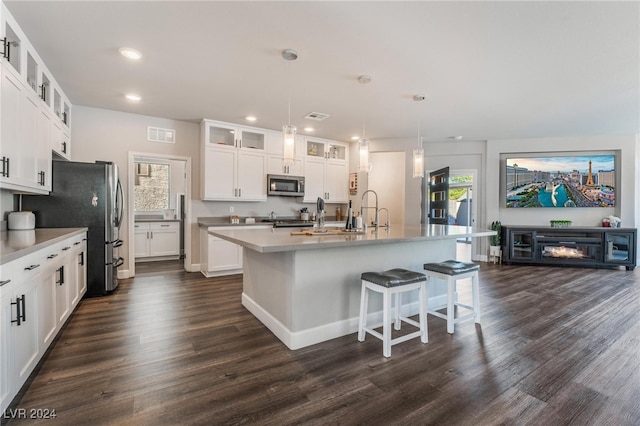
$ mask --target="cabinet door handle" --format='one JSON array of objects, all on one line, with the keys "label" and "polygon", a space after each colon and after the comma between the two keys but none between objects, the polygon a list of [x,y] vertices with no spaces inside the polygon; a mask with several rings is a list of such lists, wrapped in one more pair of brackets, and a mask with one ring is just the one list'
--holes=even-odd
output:
[{"label": "cabinet door handle", "polygon": [[62,113],[62,119],[64,124],[66,125],[68,124],[67,121],[67,115],[68,115],[66,111]]},{"label": "cabinet door handle", "polygon": [[64,266],[62,266],[55,271],[58,272],[59,276],[59,277],[58,281],[55,282],[62,286],[64,283]]},{"label": "cabinet door handle", "polygon": [[11,279],[7,279],[9,280],[0,281],[0,286],[2,286],[9,283],[10,281],[11,283]]},{"label": "cabinet door handle", "polygon": [[67,152],[67,142],[62,142],[62,152],[66,154]]},{"label": "cabinet door handle", "polygon": [[61,250],[65,251],[69,250],[71,247],[67,246],[68,247],[65,247]]},{"label": "cabinet door handle", "polygon": [[47,259],[52,259],[58,256],[58,255],[59,254],[55,253],[53,254],[52,254],[48,256],[47,255]]},{"label": "cabinet door handle", "polygon": [[238,191],[238,197],[241,197],[241,188],[239,188]]},{"label": "cabinet door handle", "polygon": [[76,241],[78,242],[74,242],[74,246],[81,244],[81,241]]},{"label": "cabinet door handle", "polygon": [[163,225],[165,224],[161,225],[161,227],[168,227],[171,225]]},{"label": "cabinet door handle", "polygon": [[84,265],[84,252],[82,252],[79,254],[80,260],[79,258],[79,262],[78,264],[82,266]]},{"label": "cabinet door handle", "polygon": [[7,41],[7,37],[3,37],[5,38],[0,39],[2,41],[2,45],[3,49],[2,54],[3,57],[8,60],[9,58],[9,44]]},{"label": "cabinet door handle", "polygon": [[16,301],[10,304],[16,306],[16,320],[11,319],[11,323],[16,323],[17,326],[20,326],[22,322],[26,321],[26,304],[25,300],[26,298],[23,293],[22,297],[16,297]]},{"label": "cabinet door handle", "polygon": [[35,269],[39,267],[40,265],[38,264],[34,264],[36,265],[32,265],[28,267],[26,267],[23,269],[30,271]]},{"label": "cabinet door handle", "polygon": [[3,156],[2,159],[2,168],[1,175],[4,177],[9,177],[9,160],[11,160],[7,157]]}]

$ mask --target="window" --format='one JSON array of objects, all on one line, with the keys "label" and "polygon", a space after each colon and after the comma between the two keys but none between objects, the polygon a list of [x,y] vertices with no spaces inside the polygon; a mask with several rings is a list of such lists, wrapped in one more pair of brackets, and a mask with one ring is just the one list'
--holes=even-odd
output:
[{"label": "window", "polygon": [[167,164],[160,164],[136,162],[135,167],[134,204],[134,211],[139,212],[158,211],[169,208],[170,182],[170,166]]}]

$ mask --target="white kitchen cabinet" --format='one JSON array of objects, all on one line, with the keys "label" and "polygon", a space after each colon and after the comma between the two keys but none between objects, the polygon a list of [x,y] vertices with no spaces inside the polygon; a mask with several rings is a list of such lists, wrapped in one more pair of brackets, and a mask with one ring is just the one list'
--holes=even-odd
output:
[{"label": "white kitchen cabinet", "polygon": [[171,256],[178,256],[180,252],[179,242],[180,222],[136,222],[134,234],[135,236],[135,258],[147,258]]},{"label": "white kitchen cabinet", "polygon": [[257,229],[270,229],[271,225],[254,225],[250,226],[240,226],[224,227],[226,226],[201,228],[200,233],[200,254],[201,258],[200,265],[200,270],[204,276],[210,277],[242,273],[242,255],[243,251],[242,247],[230,242],[209,234],[207,231],[218,230]]},{"label": "white kitchen cabinet", "polygon": [[[2,305],[2,322],[0,326],[0,341],[7,344],[8,356],[7,375],[3,376],[0,380],[6,380],[2,387],[7,389],[2,408],[4,410],[19,388],[26,380],[38,362],[40,349],[38,335],[38,317],[37,294],[42,277],[41,263],[36,255],[31,255],[21,261],[17,261],[13,264],[14,278],[11,282],[0,288],[0,298]],[[2,265],[3,270],[6,265]]]},{"label": "white kitchen cabinet", "polygon": [[201,125],[202,167],[202,185],[201,196],[203,200],[232,201],[266,201],[267,197],[266,180],[266,170],[267,164],[265,146],[265,139],[266,131],[259,129],[218,122],[203,120]]},{"label": "white kitchen cabinet", "polygon": [[283,152],[283,133],[272,131],[267,134],[266,144],[267,148],[267,174],[299,176],[303,176],[304,170],[303,166],[304,138],[296,134],[295,142],[294,159],[292,164],[284,165]]},{"label": "white kitchen cabinet", "polygon": [[3,265],[0,269],[0,368],[0,408],[5,409],[13,396],[12,391],[14,378],[12,380],[13,364],[13,334],[11,330],[11,322],[13,309],[12,300],[12,294],[14,283],[16,279],[13,273],[13,265],[11,263]]},{"label": "white kitchen cabinet", "polygon": [[304,172],[305,180],[305,194],[303,202],[316,202],[319,197],[330,203],[345,203],[349,201],[348,180],[349,176],[348,163],[348,144],[314,138],[305,138]]},{"label": "white kitchen cabinet", "polygon": [[[70,130],[68,125],[71,108],[70,103],[27,38],[6,8],[4,4],[0,2],[0,37],[3,41],[1,48],[5,54],[0,57],[0,76],[2,80],[0,90],[0,138],[2,142],[0,150],[0,188],[28,193],[48,194],[51,188],[51,144],[55,145],[54,150],[63,158],[70,159]],[[48,136],[48,140],[45,146],[45,140]]]},{"label": "white kitchen cabinet", "polygon": [[[0,287],[0,411],[5,410],[27,379],[78,303],[83,292],[77,297],[68,289],[78,286],[77,276],[86,277],[86,265],[79,268],[75,265],[76,255],[86,252],[86,232],[68,238],[2,265],[0,269],[0,281],[5,284]],[[60,285],[61,277],[65,283]],[[64,271],[62,276],[59,271]]]},{"label": "white kitchen cabinet", "polygon": [[266,179],[266,154],[262,151],[254,150],[229,149],[214,147],[208,147],[204,149],[203,162],[203,200],[250,201],[266,201],[267,196]]}]

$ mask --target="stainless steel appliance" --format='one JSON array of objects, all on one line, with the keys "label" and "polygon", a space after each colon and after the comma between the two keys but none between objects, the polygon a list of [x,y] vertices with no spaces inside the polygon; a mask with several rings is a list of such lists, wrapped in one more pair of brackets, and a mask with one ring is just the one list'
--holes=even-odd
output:
[{"label": "stainless steel appliance", "polygon": [[304,196],[305,178],[300,176],[276,175],[269,174],[267,178],[268,184],[268,195],[289,196]]},{"label": "stainless steel appliance", "polygon": [[124,259],[118,255],[118,248],[124,243],[118,236],[124,213],[124,193],[118,177],[118,168],[115,163],[105,162],[88,163],[59,161],[54,161],[52,168],[52,190],[49,196],[22,196],[22,209],[34,211],[36,218],[36,227],[43,228],[88,227],[87,254],[87,296],[100,296],[114,290],[118,285],[117,268],[124,263]]}]

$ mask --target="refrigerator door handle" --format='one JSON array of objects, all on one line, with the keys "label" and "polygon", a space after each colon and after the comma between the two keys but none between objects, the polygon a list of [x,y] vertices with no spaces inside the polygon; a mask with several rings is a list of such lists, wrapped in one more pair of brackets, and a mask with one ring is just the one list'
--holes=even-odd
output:
[{"label": "refrigerator door handle", "polygon": [[124,213],[125,206],[124,201],[124,194],[122,186],[119,179],[117,183],[116,194],[115,204],[116,214],[116,221],[115,225],[118,229],[121,226]]},{"label": "refrigerator door handle", "polygon": [[113,242],[113,246],[114,248],[119,247],[123,245],[123,241],[119,239],[118,239]]},{"label": "refrigerator door handle", "polygon": [[116,268],[124,264],[124,259],[122,257],[118,257],[118,259],[117,261],[113,263],[113,268]]}]

